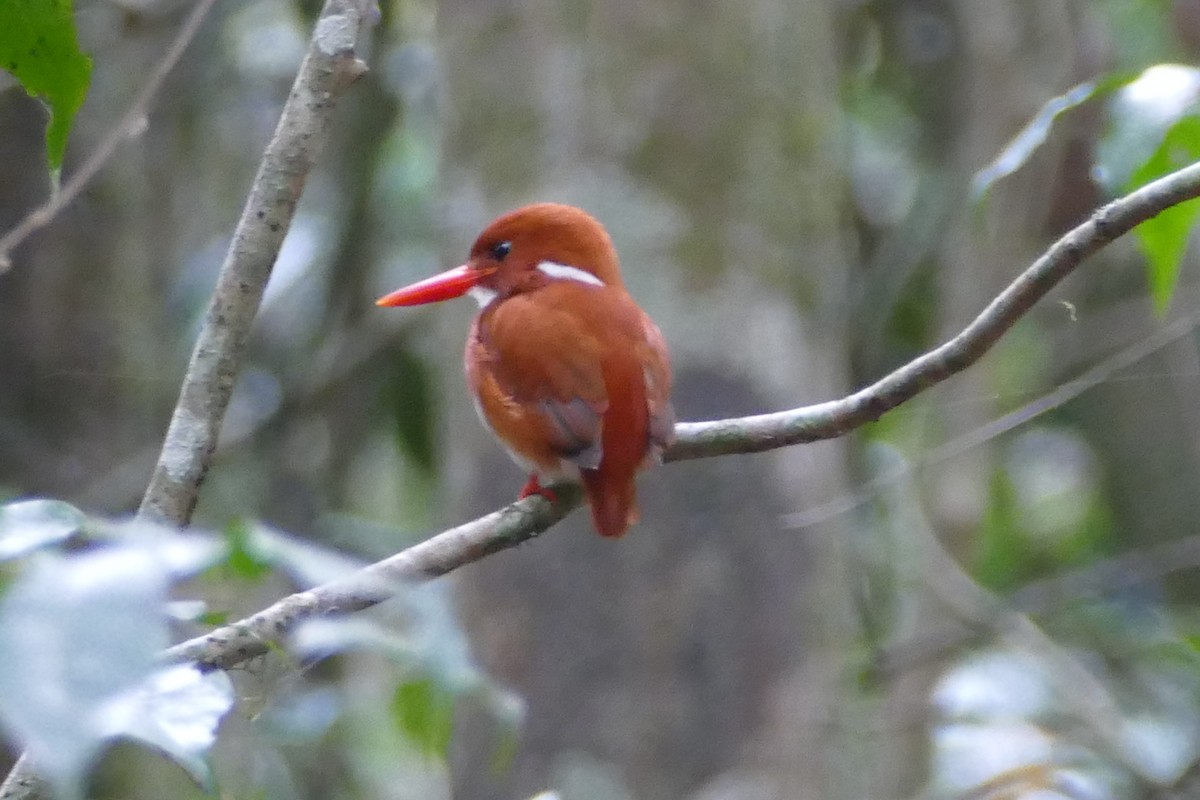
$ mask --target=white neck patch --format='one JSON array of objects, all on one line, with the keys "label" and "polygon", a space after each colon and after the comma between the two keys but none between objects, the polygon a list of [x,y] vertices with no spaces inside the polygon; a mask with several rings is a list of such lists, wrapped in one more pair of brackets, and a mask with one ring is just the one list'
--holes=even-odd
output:
[{"label": "white neck patch", "polygon": [[570,280],[603,288],[604,283],[595,275],[579,268],[550,261],[544,261],[538,264],[537,269],[549,277]]},{"label": "white neck patch", "polygon": [[493,290],[477,285],[467,290],[467,294],[476,301],[481,309],[487,307],[497,298],[498,294]]}]

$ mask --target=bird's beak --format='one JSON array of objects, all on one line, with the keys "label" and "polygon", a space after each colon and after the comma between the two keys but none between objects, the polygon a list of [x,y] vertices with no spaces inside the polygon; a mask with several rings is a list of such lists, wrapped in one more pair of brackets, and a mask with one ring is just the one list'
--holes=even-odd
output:
[{"label": "bird's beak", "polygon": [[460,297],[494,271],[494,269],[484,270],[473,268],[469,263],[460,266],[394,291],[376,300],[376,306],[387,307],[419,305]]}]

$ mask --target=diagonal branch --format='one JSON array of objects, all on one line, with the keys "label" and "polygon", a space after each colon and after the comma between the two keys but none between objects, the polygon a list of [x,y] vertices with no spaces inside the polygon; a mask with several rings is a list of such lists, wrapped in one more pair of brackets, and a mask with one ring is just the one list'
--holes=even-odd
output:
[{"label": "diagonal branch", "polygon": [[557,501],[552,504],[540,495],[533,495],[471,522],[446,531],[361,570],[348,578],[288,596],[254,615],[168,649],[163,656],[166,662],[193,662],[207,668],[226,669],[263,654],[298,623],[310,618],[359,611],[391,598],[402,585],[431,579],[492,554],[530,540],[556,523],[580,504],[581,493],[576,487],[556,487]]},{"label": "diagonal branch", "polygon": [[[1199,162],[1164,177],[1096,211],[1091,218],[1058,240],[958,335],[868,387],[836,401],[758,416],[677,425],[677,443],[664,455],[667,462],[730,454],[760,452],[844,435],[978,361],[1023,314],[1089,256],[1144,221],[1181,202],[1200,197],[1200,166]],[[561,492],[554,504],[535,495],[479,519],[444,532],[364,569],[354,577],[295,594],[248,618],[173,647],[164,655],[168,661],[193,661],[209,668],[228,668],[266,653],[272,643],[280,640],[299,622],[313,617],[359,610],[389,599],[399,583],[428,580],[534,538],[573,510],[581,502],[579,492]]]},{"label": "diagonal branch", "polygon": [[152,478],[137,514],[142,517],[177,525],[187,524],[195,507],[200,486],[208,470],[245,347],[266,284],[301,195],[307,177],[325,141],[338,94],[366,68],[354,54],[366,3],[362,0],[329,0],[316,24],[313,37],[275,131],[262,160],[221,270]]},{"label": "diagonal branch", "polygon": [[910,362],[875,383],[840,400],[807,407],[737,419],[682,424],[677,427],[679,442],[665,455],[668,461],[735,453],[761,452],[785,446],[838,437],[880,417],[886,412],[977,362],[1024,314],[1084,260],[1108,244],[1168,208],[1200,196],[1200,161],[1159,179],[1097,210],[1088,220],[1063,236],[986,307],[965,329],[944,344]]},{"label": "diagonal branch", "polygon": [[[140,517],[182,526],[188,523],[210,464],[245,347],[266,284],[309,173],[325,141],[338,96],[367,67],[355,56],[360,31],[369,17],[371,0],[327,0],[275,131],[263,157],[225,259],[200,334],[196,342],[155,470],[138,513]],[[50,796],[48,787],[24,753],[0,786],[0,800],[28,800]],[[205,0],[198,7],[144,94],[146,104],[194,30],[212,0]],[[114,148],[126,127],[125,121],[110,140]],[[106,151],[95,160],[94,172],[108,155]],[[92,173],[84,169],[78,178],[85,182]],[[13,235],[28,235],[19,227]],[[71,198],[65,189],[62,204]]]}]

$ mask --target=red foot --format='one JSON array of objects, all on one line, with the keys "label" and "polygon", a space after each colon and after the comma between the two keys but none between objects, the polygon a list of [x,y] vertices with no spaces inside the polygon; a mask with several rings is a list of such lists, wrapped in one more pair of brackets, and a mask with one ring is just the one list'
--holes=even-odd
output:
[{"label": "red foot", "polygon": [[522,488],[518,496],[518,500],[528,497],[535,494],[543,496],[552,503],[557,501],[557,496],[553,490],[541,486],[539,482],[536,474],[530,476],[528,480]]}]

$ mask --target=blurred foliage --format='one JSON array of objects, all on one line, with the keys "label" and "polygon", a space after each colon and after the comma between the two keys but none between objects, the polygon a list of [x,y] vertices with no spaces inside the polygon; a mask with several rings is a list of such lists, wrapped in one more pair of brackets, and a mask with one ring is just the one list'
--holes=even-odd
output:
[{"label": "blurred foliage", "polygon": [[62,543],[82,530],[86,519],[82,512],[68,503],[52,500],[37,499],[10,503],[0,506],[0,529],[6,534],[0,541],[0,560],[8,561],[44,547]]},{"label": "blurred foliage", "polygon": [[1069,431],[1036,424],[1027,427],[1006,444],[1006,469],[994,473],[987,511],[979,531],[978,549],[973,571],[983,585],[1007,591],[1065,568],[1086,564],[1110,552],[1112,530],[1110,516],[1105,508],[1095,457],[1085,442]]},{"label": "blurred foliage", "polygon": [[[1111,193],[1127,194],[1167,174],[1200,159],[1200,123],[1196,115],[1200,107],[1200,70],[1176,64],[1157,64],[1138,75],[1117,74],[1084,83],[1044,104],[1032,121],[1004,148],[995,160],[972,177],[972,193],[981,200],[995,183],[1021,168],[1048,139],[1054,122],[1064,113],[1094,99],[1113,96],[1109,106],[1110,121],[1105,137],[1099,142],[1093,175]],[[1199,205],[1194,201],[1177,205],[1136,227],[1135,234],[1146,258],[1151,295],[1160,314],[1165,311],[1173,293]]]},{"label": "blurred foliage", "polygon": [[1109,76],[1100,82],[1090,81],[1077,85],[1065,93],[1051,99],[1041,107],[1033,118],[1001,152],[993,161],[972,177],[972,192],[977,202],[983,200],[995,182],[1009,176],[1027,163],[1037,149],[1046,143],[1050,136],[1055,122],[1061,115],[1097,97],[1104,97],[1126,85],[1132,78],[1125,75]]},{"label": "blurred foliage", "polygon": [[1122,69],[1139,69],[1161,60],[1176,58],[1181,45],[1173,16],[1177,9],[1187,13],[1186,7],[1171,0],[1101,0],[1100,4],[1108,24],[1122,35],[1112,37],[1116,65]]},{"label": "blurred foliage", "polygon": [[[680,418],[717,418],[827,400],[870,382],[955,333],[1052,240],[1112,198],[1197,155],[1195,110],[1200,4],[1192,0],[757,2],[383,3],[366,56],[372,70],[348,93],[271,280],[197,517],[189,536],[106,519],[136,508],[237,210],[301,55],[317,2],[219,4],[146,119],[75,206],[15,254],[0,296],[0,497],[56,496],[0,506],[0,645],[32,654],[0,665],[0,717],[11,745],[42,748],[63,791],[125,797],[401,798],[726,800],[765,797],[1156,797],[1185,792],[1197,766],[1195,532],[1197,493],[1195,341],[1183,338],[1120,370],[1104,364],[1196,308],[1192,207],[1170,212],[1092,259],[970,370],[844,440],[763,456],[678,464],[645,476],[642,524],[616,547],[572,526],[350,619],[311,621],[277,651],[224,678],[156,670],[152,657],[165,642],[257,611],[294,588],[335,579],[424,535],[510,501],[522,478],[477,426],[460,377],[466,307],[382,315],[372,298],[459,261],[482,222],[516,203],[549,198],[588,206],[614,233],[630,289],[659,322],[673,351]],[[172,37],[188,3],[89,3],[73,20],[97,70],[70,140],[84,152],[102,139]],[[44,200],[44,110],[17,90],[0,94],[0,228]]]},{"label": "blurred foliage", "polygon": [[[0,661],[0,721],[13,744],[27,750],[62,798],[83,798],[91,773],[115,739],[139,742],[179,765],[207,794],[221,793],[223,782],[238,783],[248,778],[213,764],[213,748],[222,749],[217,727],[236,702],[234,686],[224,672],[202,673],[190,666],[158,666],[158,654],[169,643],[168,618],[181,619],[179,600],[168,603],[168,587],[202,571],[211,578],[217,568],[260,583],[270,570],[290,574],[303,586],[344,576],[357,565],[346,557],[247,523],[230,527],[238,534],[221,536],[195,531],[182,533],[136,521],[120,522],[89,518],[58,501],[30,500],[0,506],[0,549],[15,556],[8,566],[12,576],[0,591],[0,647],[11,656]],[[322,619],[300,626],[291,639],[292,654],[310,669],[349,652],[381,653],[390,659],[395,735],[422,758],[445,759],[456,705],[471,696],[511,730],[519,719],[520,704],[477,670],[442,592],[405,588],[391,604],[403,622],[359,615],[353,619]],[[259,727],[261,744],[316,742],[353,716],[351,697],[337,679],[293,682]],[[65,536],[84,530],[86,538],[66,547]],[[198,621],[197,607],[181,617]]]},{"label": "blurred foliage", "polygon": [[[1110,106],[1111,122],[1097,155],[1096,175],[1114,191],[1129,192],[1200,158],[1200,70],[1176,64],[1151,66],[1117,94]],[[1175,288],[1184,254],[1200,205],[1193,201],[1176,206],[1138,226],[1135,233],[1147,261],[1151,294],[1160,313],[1165,312]]]},{"label": "blurred foliage", "polygon": [[385,389],[387,400],[396,428],[396,439],[402,451],[421,469],[430,474],[434,474],[438,466],[435,436],[436,424],[433,415],[436,409],[430,372],[424,363],[405,351],[400,351],[393,360],[392,366],[394,371]]},{"label": "blurred foliage", "polygon": [[5,507],[0,519],[0,542],[29,541],[41,515],[45,529],[36,550],[29,551],[0,599],[0,648],[11,656],[0,663],[0,720],[65,799],[82,797],[87,772],[106,741],[121,735],[142,740],[168,753],[200,781],[210,778],[201,757],[219,720],[233,701],[226,676],[204,677],[192,668],[157,670],[157,653],[169,643],[167,622],[161,611],[169,584],[204,567],[220,553],[216,542],[192,533],[167,536],[140,522],[104,527],[95,538],[97,546],[74,551],[59,550],[65,514],[61,503],[29,501]]},{"label": "blurred foliage", "polygon": [[55,183],[64,158],[68,133],[75,115],[82,105],[88,89],[92,62],[80,49],[77,40],[71,0],[0,0],[0,65],[14,76],[30,95],[41,98],[49,107],[49,121],[45,135],[47,162]]},{"label": "blurred foliage", "polygon": [[[1196,201],[1190,201],[1166,210],[1138,227],[1136,235],[1148,262],[1151,291],[1156,306],[1160,312],[1164,312],[1174,292],[1185,252],[1200,206]],[[1151,157],[1131,175],[1130,184],[1135,187],[1143,185],[1174,170],[1200,160],[1200,116],[1185,116],[1172,124]]]},{"label": "blurred foliage", "polygon": [[392,708],[400,726],[427,756],[445,758],[448,752],[452,730],[453,701],[437,685],[427,680],[415,680],[400,685],[394,694]]}]

